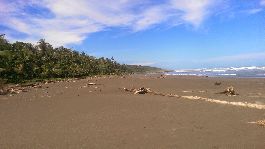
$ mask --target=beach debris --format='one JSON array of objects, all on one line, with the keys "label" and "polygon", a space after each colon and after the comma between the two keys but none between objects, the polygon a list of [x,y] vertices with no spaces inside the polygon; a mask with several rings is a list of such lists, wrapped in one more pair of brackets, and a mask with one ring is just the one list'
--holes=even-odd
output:
[{"label": "beach debris", "polygon": [[16,87],[11,87],[7,89],[1,89],[0,91],[0,95],[14,94],[18,94],[22,92],[27,92],[27,89],[23,87],[18,87],[14,86]]},{"label": "beach debris", "polygon": [[221,85],[221,82],[216,82],[213,84],[217,86]]},{"label": "beach debris", "polygon": [[[90,83],[88,83],[83,86],[79,87],[80,88],[85,88],[90,86],[99,85],[101,84],[97,84],[92,82]],[[97,89],[99,87],[95,86],[94,88]]]},{"label": "beach debris", "polygon": [[140,88],[135,91],[134,90],[134,94],[146,94],[152,92],[150,89],[151,88],[140,87],[142,88]]},{"label": "beach debris", "polygon": [[13,87],[20,88],[27,88],[25,87],[30,88],[42,88],[42,85],[39,83],[28,83],[24,84],[18,84]]},{"label": "beach debris", "polygon": [[222,94],[226,94],[228,96],[235,96],[240,94],[236,93],[233,86],[229,86],[231,87],[227,87],[225,90],[225,91],[219,93]]},{"label": "beach debris", "polygon": [[32,87],[35,88],[42,88],[42,85],[38,84],[33,84]]},{"label": "beach debris", "polygon": [[20,94],[18,93],[22,92],[22,90],[14,88],[9,88],[8,91],[8,93],[13,94]]},{"label": "beach debris", "polygon": [[0,95],[7,95],[8,93],[7,88],[6,90],[6,85],[5,85],[3,80],[1,78],[0,80]]},{"label": "beach debris", "polygon": [[91,82],[86,85],[96,85],[96,83]]},{"label": "beach debris", "polygon": [[176,94],[170,94],[172,93],[168,94],[165,94],[165,96],[170,97],[175,97],[179,98],[182,97]]},{"label": "beach debris", "polygon": [[158,77],[156,78],[163,78],[167,77],[163,74],[162,74]]},{"label": "beach debris", "polygon": [[124,91],[133,92],[135,94],[144,94],[151,93],[152,92],[150,88],[140,87],[142,88],[136,89],[135,88],[131,89],[123,88]]},{"label": "beach debris", "polygon": [[125,91],[132,92],[132,90],[125,88],[122,89]]},{"label": "beach debris", "polygon": [[[159,92],[152,91],[150,88],[145,88],[143,87],[139,89],[131,89],[123,88],[123,90],[129,92],[133,92],[135,94],[141,94],[139,93],[145,94],[149,94],[168,97],[173,97],[180,98],[188,100],[194,100],[207,102],[219,104],[226,105],[230,105],[240,107],[250,108],[254,109],[265,110],[265,105],[263,104],[252,103],[244,102],[233,102],[222,100],[215,99],[202,97],[196,96],[182,96],[175,94],[167,94]],[[140,91],[142,92],[139,92]]]},{"label": "beach debris", "polygon": [[38,83],[33,83],[29,84],[18,84],[3,88],[0,89],[0,95],[14,94],[18,94],[22,92],[29,92],[27,91],[31,88],[42,88],[42,85]]},{"label": "beach debris", "polygon": [[256,124],[262,127],[265,127],[265,120],[258,120],[260,121],[251,122],[247,122],[251,124]]},{"label": "beach debris", "polygon": [[23,87],[22,92],[28,92],[28,91],[25,87],[24,89]]},{"label": "beach debris", "polygon": [[4,91],[5,93],[4,89],[0,89],[0,95],[4,95],[5,94]]},{"label": "beach debris", "polygon": [[7,95],[8,93],[9,92],[5,89],[0,89],[0,95]]},{"label": "beach debris", "polygon": [[88,86],[86,85],[82,86],[79,88],[86,88]]},{"label": "beach debris", "polygon": [[50,80],[46,80],[44,84],[52,83],[59,82],[61,81]]},{"label": "beach debris", "polygon": [[[80,88],[85,88],[89,86],[98,85],[98,84],[91,82],[92,83],[88,83],[83,86],[79,87]],[[94,87],[97,88],[99,87]]]},{"label": "beach debris", "polygon": [[135,88],[131,89],[123,88],[124,91],[133,92],[135,94],[150,94],[162,96],[173,97],[179,97],[177,98],[182,97],[176,94],[166,94],[153,91],[149,88],[142,87],[138,89],[133,89]]},{"label": "beach debris", "polygon": [[187,91],[185,90],[181,92],[185,93],[189,93],[194,92],[189,90]]}]

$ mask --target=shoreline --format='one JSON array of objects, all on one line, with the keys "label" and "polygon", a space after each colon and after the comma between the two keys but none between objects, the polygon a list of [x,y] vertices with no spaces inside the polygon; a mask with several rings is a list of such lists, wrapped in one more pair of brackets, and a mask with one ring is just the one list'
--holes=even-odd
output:
[{"label": "shoreline", "polygon": [[236,74],[198,74],[194,73],[193,75],[193,73],[189,74],[188,73],[186,74],[176,73],[173,71],[171,72],[164,73],[164,75],[171,76],[192,76],[207,77],[214,77],[229,78],[265,78],[265,77],[264,73],[263,75],[254,74],[256,75],[247,75],[243,76],[239,74],[234,73]]},{"label": "shoreline", "polygon": [[206,75],[176,75],[164,74],[167,76],[183,76],[190,77],[194,76],[199,77],[205,77],[220,78],[235,78],[250,79],[265,79],[265,76],[260,77],[248,76],[243,77],[241,76],[224,76],[226,75],[222,76],[223,75],[219,76],[218,75],[216,76],[212,75],[214,76]]}]

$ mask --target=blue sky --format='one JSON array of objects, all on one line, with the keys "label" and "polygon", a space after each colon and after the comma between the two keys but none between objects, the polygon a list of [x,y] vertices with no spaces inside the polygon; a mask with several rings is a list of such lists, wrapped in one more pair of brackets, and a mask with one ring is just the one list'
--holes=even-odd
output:
[{"label": "blue sky", "polygon": [[0,0],[0,33],[5,33],[7,38],[12,42],[18,40],[34,43],[42,38],[56,47],[61,45],[78,50],[97,57],[114,57],[117,61],[122,63],[148,65],[174,69],[197,68],[228,67],[234,66],[238,67],[243,66],[265,66],[265,0],[114,0],[77,0],[73,1],[63,0]]}]

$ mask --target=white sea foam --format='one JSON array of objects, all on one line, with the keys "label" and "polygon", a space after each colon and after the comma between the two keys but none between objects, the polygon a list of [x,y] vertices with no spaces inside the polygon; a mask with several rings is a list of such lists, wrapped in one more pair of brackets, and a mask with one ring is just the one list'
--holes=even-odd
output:
[{"label": "white sea foam", "polygon": [[174,72],[167,73],[167,75],[187,75],[206,76],[225,76],[248,77],[265,77],[265,67],[262,67],[252,66],[250,67],[237,67],[219,68],[210,68],[192,69],[181,69],[173,71]]},{"label": "white sea foam", "polygon": [[216,75],[223,76],[236,76],[238,74],[218,74]]}]

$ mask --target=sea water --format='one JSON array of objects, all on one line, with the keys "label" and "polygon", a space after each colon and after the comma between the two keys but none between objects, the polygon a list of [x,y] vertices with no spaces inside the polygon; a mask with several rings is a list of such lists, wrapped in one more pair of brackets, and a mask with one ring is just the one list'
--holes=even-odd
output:
[{"label": "sea water", "polygon": [[238,67],[220,68],[215,68],[207,69],[209,68],[195,69],[186,69],[176,70],[169,72],[168,72],[164,75],[169,75],[188,76],[200,76],[219,77],[237,77],[256,78],[265,78],[265,67],[259,67],[253,66],[251,67]]}]

